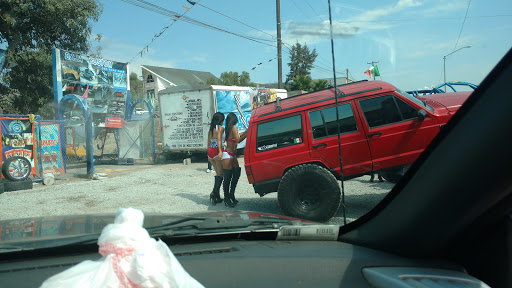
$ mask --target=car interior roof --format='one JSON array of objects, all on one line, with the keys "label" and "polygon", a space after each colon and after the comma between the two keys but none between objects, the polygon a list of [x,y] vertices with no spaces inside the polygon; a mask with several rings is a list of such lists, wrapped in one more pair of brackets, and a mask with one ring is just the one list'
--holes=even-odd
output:
[{"label": "car interior roof", "polygon": [[[428,258],[433,257],[449,257],[473,267],[467,258],[468,251],[462,249],[470,247],[486,247],[494,258],[501,258],[499,250],[508,249],[510,254],[512,246],[512,223],[510,215],[512,211],[512,155],[510,130],[512,132],[512,99],[509,92],[509,83],[512,78],[512,48],[492,71],[430,144],[382,202],[364,216],[340,229],[340,237],[341,241],[389,252],[408,257]],[[481,235],[494,235],[497,230],[504,230],[502,247],[489,247],[492,241],[500,242],[500,234],[494,239],[486,239]],[[501,269],[502,275],[510,275],[511,262],[505,259],[506,264],[489,273],[498,273]],[[507,283],[511,284],[512,276],[505,276]]]}]

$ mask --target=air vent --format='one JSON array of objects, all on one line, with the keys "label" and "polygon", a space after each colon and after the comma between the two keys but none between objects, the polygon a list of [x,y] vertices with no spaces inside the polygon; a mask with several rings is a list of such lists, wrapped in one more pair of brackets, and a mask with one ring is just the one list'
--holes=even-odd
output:
[{"label": "air vent", "polygon": [[410,276],[404,275],[399,277],[399,278],[411,287],[442,287],[465,288],[478,288],[489,287],[487,286],[482,286],[482,282],[478,280],[471,280],[463,278],[457,277],[451,277],[429,276],[417,276],[419,275]]},{"label": "air vent", "polygon": [[219,248],[213,249],[197,250],[189,251],[177,252],[173,252],[175,256],[179,257],[182,256],[204,255],[210,254],[229,253],[235,251],[235,249],[231,247],[227,247],[229,248]]},{"label": "air vent", "polygon": [[[64,263],[47,265],[43,265],[23,267],[16,268],[0,269],[0,273],[9,273],[21,271],[39,270],[43,269],[56,268],[67,268],[78,264],[82,262],[67,262],[69,263]],[[225,248],[219,248],[213,249],[197,250],[178,252],[173,252],[174,255],[178,257],[184,256],[203,255],[213,254],[228,253],[235,251],[235,249],[231,247]]]},{"label": "air vent", "polygon": [[8,273],[22,271],[39,270],[44,269],[55,268],[59,268],[63,267],[65,268],[73,266],[78,264],[81,262],[73,262],[69,263],[56,264],[48,265],[33,266],[14,268],[8,269],[4,269],[0,270],[0,273]]},{"label": "air vent", "polygon": [[443,287],[466,288],[491,288],[481,281],[465,273],[459,271],[416,267],[374,267],[372,268],[363,268],[363,274],[369,283],[374,287],[379,288],[384,287],[415,288],[419,287],[426,288]]},{"label": "air vent", "polygon": [[427,105],[428,105],[435,108],[445,108],[445,106],[438,102],[430,99],[429,99],[427,100],[426,101]]}]

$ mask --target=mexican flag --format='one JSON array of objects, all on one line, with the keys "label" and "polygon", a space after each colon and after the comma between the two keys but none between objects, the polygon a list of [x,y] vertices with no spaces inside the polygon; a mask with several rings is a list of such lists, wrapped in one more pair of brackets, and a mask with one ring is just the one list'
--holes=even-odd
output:
[{"label": "mexican flag", "polygon": [[375,65],[373,66],[374,76],[380,76],[379,70],[377,66],[378,65]]},{"label": "mexican flag", "polygon": [[375,76],[380,76],[380,73],[378,68],[377,65],[374,65],[364,72],[369,78],[371,78]]}]

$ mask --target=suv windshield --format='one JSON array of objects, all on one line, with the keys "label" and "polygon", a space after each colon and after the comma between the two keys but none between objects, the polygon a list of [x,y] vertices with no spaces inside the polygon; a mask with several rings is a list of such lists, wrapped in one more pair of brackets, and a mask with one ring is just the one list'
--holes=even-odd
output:
[{"label": "suv windshield", "polygon": [[[15,1],[0,0],[0,119],[2,175],[0,181],[0,249],[38,248],[28,242],[47,244],[64,238],[90,242],[112,220],[118,208],[136,208],[146,213],[145,227],[173,227],[157,231],[166,235],[220,234],[241,231],[277,230],[283,222],[289,225],[330,224],[342,226],[357,219],[378,205],[469,97],[470,92],[444,93],[443,83],[459,83],[476,88],[512,45],[512,22],[510,1],[497,1],[491,5],[482,1],[431,1],[393,0],[346,3],[338,1],[281,1],[278,11],[273,1],[133,1],[79,0]],[[335,83],[344,96],[334,100]]]},{"label": "suv windshield", "polygon": [[434,112],[434,109],[425,102],[418,99],[410,94],[399,89],[397,89],[397,92],[401,94],[401,95],[414,102],[421,106],[423,106],[431,112]]}]

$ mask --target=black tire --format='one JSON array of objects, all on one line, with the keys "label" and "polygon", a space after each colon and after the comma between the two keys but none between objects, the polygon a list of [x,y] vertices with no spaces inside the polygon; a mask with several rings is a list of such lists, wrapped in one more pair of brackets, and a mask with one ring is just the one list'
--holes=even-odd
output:
[{"label": "black tire", "polygon": [[9,158],[3,162],[2,167],[2,173],[5,178],[12,181],[21,181],[25,180],[30,176],[32,167],[29,160],[24,157],[18,156]]},{"label": "black tire", "polygon": [[302,219],[320,222],[325,222],[334,216],[338,210],[341,202],[341,194],[338,182],[334,176],[326,169],[320,166],[311,164],[305,164],[294,167],[287,171],[281,180],[278,190],[278,199],[280,207],[284,214],[290,216]]},{"label": "black tire", "polygon": [[7,181],[1,184],[4,186],[4,192],[16,191],[21,190],[28,190],[33,188],[33,181],[29,179],[28,180],[18,181]]},{"label": "black tire", "polygon": [[401,178],[402,178],[405,171],[404,172],[404,168],[392,168],[380,172],[383,178],[387,181],[393,183],[398,183]]}]

